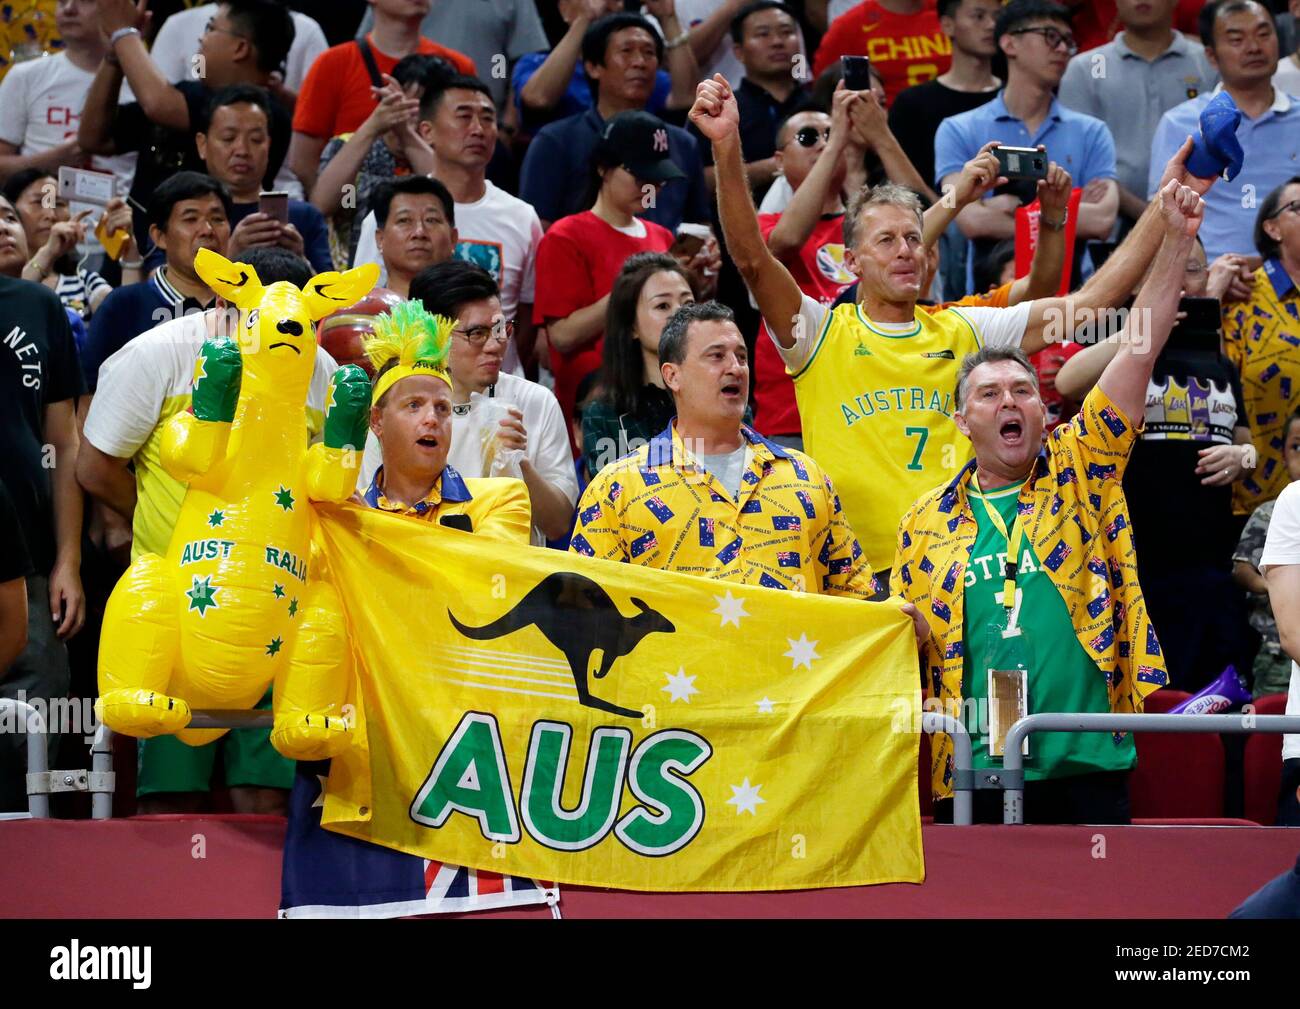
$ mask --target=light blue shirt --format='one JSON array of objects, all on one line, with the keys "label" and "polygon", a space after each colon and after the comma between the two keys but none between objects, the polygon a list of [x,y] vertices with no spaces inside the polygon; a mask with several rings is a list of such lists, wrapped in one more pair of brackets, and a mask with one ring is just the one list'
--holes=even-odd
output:
[{"label": "light blue shirt", "polygon": [[[1256,254],[1253,232],[1259,206],[1270,191],[1300,173],[1300,100],[1275,90],[1274,104],[1256,119],[1243,116],[1236,134],[1245,156],[1241,173],[1230,182],[1219,180],[1206,195],[1205,215],[1199,234],[1210,261],[1225,253]],[[1199,136],[1199,116],[1213,95],[1206,94],[1180,104],[1167,112],[1161,119],[1153,139],[1147,189],[1148,196],[1154,195],[1165,165],[1188,135]]]},{"label": "light blue shirt", "polygon": [[1096,179],[1113,179],[1117,177],[1115,147],[1110,130],[1100,119],[1066,108],[1055,98],[1042,124],[1031,134],[1024,122],[1008,112],[1003,91],[987,104],[944,120],[940,125],[935,140],[935,184],[940,185],[945,176],[959,172],[986,142],[996,141],[1008,146],[1033,147],[1041,144],[1046,147],[1048,158],[1067,169],[1077,189]]},{"label": "light blue shirt", "polygon": [[1168,49],[1149,61],[1127,46],[1123,32],[1106,45],[1078,54],[1070,61],[1059,88],[1059,100],[1069,108],[1102,119],[1110,129],[1116,148],[1118,179],[1132,194],[1143,195],[1147,184],[1151,143],[1161,116],[1170,109],[1213,88],[1219,78],[1204,55],[1204,47],[1175,31]]},{"label": "light blue shirt", "polygon": [[[987,104],[946,119],[940,124],[935,141],[935,187],[941,191],[944,176],[960,172],[965,163],[976,155],[985,143],[995,140],[1006,146],[1031,147],[1044,144],[1049,159],[1070,171],[1074,187],[1081,188],[1094,179],[1115,179],[1117,175],[1114,141],[1106,124],[1095,117],[1071,110],[1054,98],[1047,116],[1032,135],[1023,121],[1010,113],[1004,102],[1004,90]],[[973,290],[974,245],[968,241],[965,294]],[[956,295],[945,287],[944,298]]]}]

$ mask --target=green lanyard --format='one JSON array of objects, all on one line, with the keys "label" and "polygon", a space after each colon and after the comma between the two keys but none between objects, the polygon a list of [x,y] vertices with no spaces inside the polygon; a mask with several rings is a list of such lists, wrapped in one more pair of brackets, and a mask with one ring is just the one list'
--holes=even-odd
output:
[{"label": "green lanyard", "polygon": [[1018,560],[1024,533],[1023,518],[1017,507],[1017,515],[1009,534],[1004,519],[996,508],[981,494],[980,498],[993,525],[1008,540],[1008,548],[1004,574],[1003,604],[1008,614],[1008,623],[1010,623],[1010,616],[1014,609],[1015,591],[1019,565]]}]

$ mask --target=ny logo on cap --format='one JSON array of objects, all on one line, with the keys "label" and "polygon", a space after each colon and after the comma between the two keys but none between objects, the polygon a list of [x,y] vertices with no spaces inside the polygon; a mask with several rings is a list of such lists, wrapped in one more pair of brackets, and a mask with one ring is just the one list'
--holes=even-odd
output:
[{"label": "ny logo on cap", "polygon": [[667,152],[669,147],[668,142],[668,136],[665,129],[660,128],[655,131],[653,139],[653,147],[656,152]]}]

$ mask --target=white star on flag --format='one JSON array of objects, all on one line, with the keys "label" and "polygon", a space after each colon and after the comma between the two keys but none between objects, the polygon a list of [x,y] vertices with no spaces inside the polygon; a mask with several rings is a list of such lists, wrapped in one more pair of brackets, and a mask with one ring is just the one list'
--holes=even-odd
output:
[{"label": "white star on flag", "polygon": [[671,701],[685,700],[689,704],[691,695],[701,692],[693,685],[697,676],[687,676],[684,672],[684,668],[680,667],[676,674],[665,673],[668,685],[660,689],[664,692],[669,692]]},{"label": "white star on flag", "polygon": [[756,806],[767,801],[758,795],[762,785],[750,785],[747,776],[741,785],[729,785],[734,795],[725,803],[735,805],[737,814],[747,811],[756,816]]},{"label": "white star on flag", "polygon": [[722,617],[720,626],[724,627],[731,622],[735,627],[740,627],[740,618],[749,616],[744,607],[743,599],[734,597],[728,588],[725,597],[713,596],[718,603],[712,612]]},{"label": "white star on flag", "polygon": [[756,703],[760,713],[769,714],[773,713],[773,704],[775,703],[765,696],[765,697]]},{"label": "white star on flag", "polygon": [[802,665],[811,671],[811,660],[822,657],[814,650],[819,641],[808,641],[806,633],[802,632],[799,641],[786,638],[791,647],[784,655],[792,660],[792,671]]}]

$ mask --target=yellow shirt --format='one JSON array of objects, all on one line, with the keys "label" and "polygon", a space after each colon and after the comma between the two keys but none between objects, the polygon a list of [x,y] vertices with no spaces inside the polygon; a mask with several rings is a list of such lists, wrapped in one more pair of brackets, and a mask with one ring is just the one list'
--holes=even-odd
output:
[{"label": "yellow shirt", "polygon": [[1233,512],[1248,516],[1259,504],[1274,499],[1290,481],[1283,459],[1283,434],[1287,419],[1300,405],[1300,292],[1278,259],[1269,260],[1255,274],[1250,300],[1225,306],[1223,333],[1225,353],[1239,369],[1248,420],[1257,457],[1256,467],[1233,487]]},{"label": "yellow shirt", "polygon": [[[526,486],[521,480],[510,478],[464,478],[449,464],[425,499],[410,506],[389,500],[383,494],[383,466],[378,469],[364,497],[365,503],[373,508],[404,515],[506,541],[529,544],[531,529],[531,505]],[[470,527],[466,530],[463,522],[443,522],[448,516],[466,516]]]},{"label": "yellow shirt", "polygon": [[892,562],[898,520],[921,493],[950,478],[969,460],[972,448],[953,423],[956,378],[963,358],[985,343],[985,329],[993,329],[988,343],[1019,343],[1028,309],[955,308],[917,311],[910,326],[882,326],[869,320],[858,305],[849,303],[823,315],[818,330],[803,326],[815,339],[803,362],[789,351],[782,351],[795,386],[806,452],[824,466],[840,491],[846,515],[874,570],[886,570]]},{"label": "yellow shirt", "polygon": [[[1052,432],[1018,498],[1027,538],[1066,605],[1079,642],[1106,677],[1111,710],[1117,713],[1141,712],[1145,696],[1167,683],[1167,674],[1156,632],[1148,618],[1138,579],[1131,526],[1121,480],[1138,431],[1098,386],[1087,394],[1077,417]],[[952,481],[923,495],[904,516],[899,528],[892,587],[927,616],[932,633],[924,657],[927,697],[938,698],[942,710],[960,718],[962,693],[965,569],[977,530],[967,491],[976,464],[973,459]],[[953,748],[950,738],[936,735],[932,753],[932,790],[937,798],[952,794]]]},{"label": "yellow shirt", "polygon": [[768,441],[745,426],[741,430],[748,444],[738,499],[732,497],[715,477],[690,455],[672,424],[644,447],[600,470],[578,504],[578,520],[569,550],[585,555],[764,587],[870,598],[877,592],[871,570],[844,517],[835,489],[815,461],[800,453]]}]

